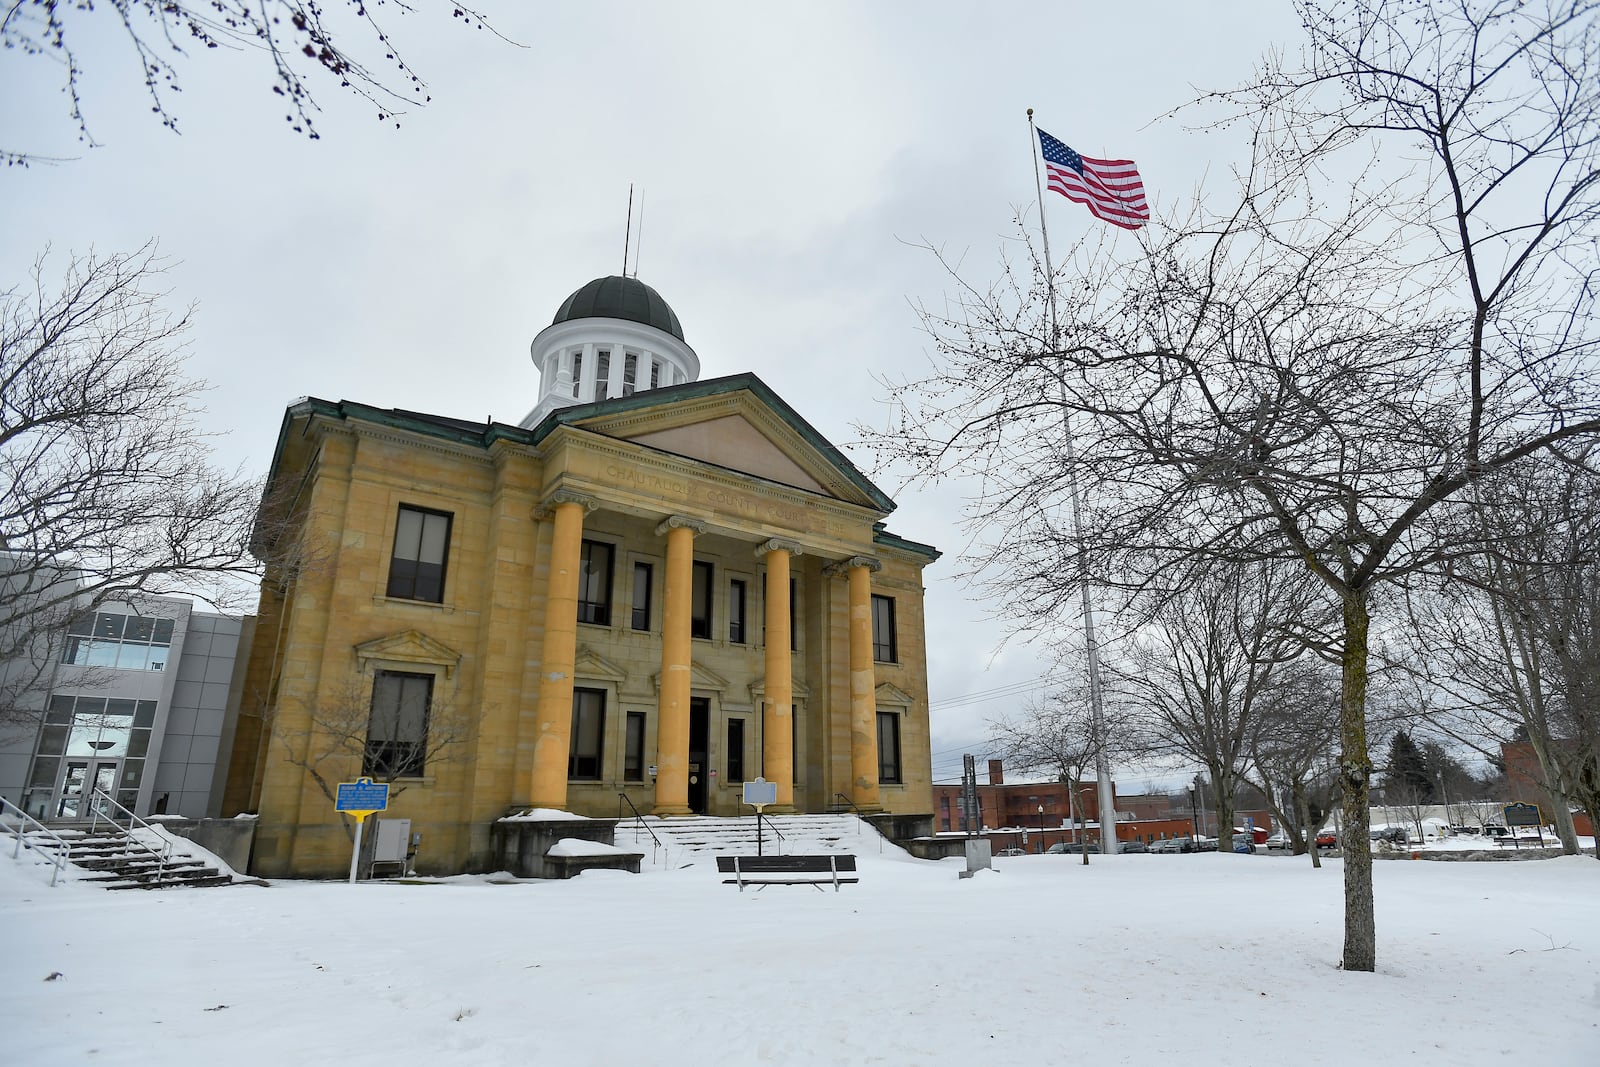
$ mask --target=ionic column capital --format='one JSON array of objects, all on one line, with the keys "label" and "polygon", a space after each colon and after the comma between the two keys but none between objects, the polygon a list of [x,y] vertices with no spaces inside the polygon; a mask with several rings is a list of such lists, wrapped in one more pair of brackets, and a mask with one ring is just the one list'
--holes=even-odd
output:
[{"label": "ionic column capital", "polygon": [[672,515],[660,523],[655,529],[655,535],[664,536],[671,530],[675,528],[686,528],[697,534],[704,533],[708,527],[705,522],[682,515]]},{"label": "ionic column capital", "polygon": [[824,575],[830,577],[846,577],[851,568],[858,567],[866,568],[870,572],[879,572],[882,568],[882,563],[873,557],[859,555],[828,563],[821,569]]},{"label": "ionic column capital", "polygon": [[793,556],[799,556],[803,554],[803,547],[796,542],[777,538],[772,538],[755,547],[754,556],[761,558],[774,551],[784,551]]},{"label": "ionic column capital", "polygon": [[560,504],[577,504],[582,506],[587,514],[599,508],[599,501],[591,496],[566,489],[556,489],[540,502],[534,509],[533,514],[535,518],[542,520],[551,516]]}]

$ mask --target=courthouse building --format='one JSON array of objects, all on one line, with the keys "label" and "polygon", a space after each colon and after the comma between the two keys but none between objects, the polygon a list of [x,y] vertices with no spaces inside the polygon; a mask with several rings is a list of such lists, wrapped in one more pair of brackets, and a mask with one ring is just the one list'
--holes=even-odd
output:
[{"label": "courthouse building", "polygon": [[491,865],[495,823],[512,810],[534,808],[612,819],[629,808],[665,816],[740,813],[741,782],[761,776],[777,784],[777,811],[826,811],[848,802],[863,812],[932,813],[922,571],[939,553],[883,528],[894,503],[760,379],[750,374],[699,380],[699,362],[671,308],[637,278],[604,277],[571,295],[531,345],[542,394],[519,426],[304,398],[286,411],[255,543],[266,567],[224,808],[259,813],[252,870],[263,875],[333,875],[348,867],[350,844],[327,789],[364,773],[393,782],[390,816],[411,820],[420,871],[462,871]]}]

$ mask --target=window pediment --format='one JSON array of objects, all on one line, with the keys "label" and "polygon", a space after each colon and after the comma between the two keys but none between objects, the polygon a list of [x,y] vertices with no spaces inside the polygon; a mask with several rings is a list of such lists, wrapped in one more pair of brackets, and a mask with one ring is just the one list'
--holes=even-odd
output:
[{"label": "window pediment", "polygon": [[916,703],[916,698],[893,684],[887,682],[877,685],[875,691],[875,701],[878,705],[911,707]]},{"label": "window pediment", "polygon": [[628,677],[627,672],[602,656],[591,647],[584,646],[577,650],[574,662],[574,677],[590,680],[598,679],[620,683]]},{"label": "window pediment", "polygon": [[446,678],[450,677],[459,665],[462,656],[459,652],[419,631],[412,629],[358,644],[354,648],[354,653],[363,671],[374,665],[418,665],[442,668]]}]

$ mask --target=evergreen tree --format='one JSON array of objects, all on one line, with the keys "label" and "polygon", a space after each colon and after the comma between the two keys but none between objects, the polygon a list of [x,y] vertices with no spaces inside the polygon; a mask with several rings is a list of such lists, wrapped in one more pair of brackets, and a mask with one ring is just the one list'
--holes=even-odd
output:
[{"label": "evergreen tree", "polygon": [[1437,789],[1429,770],[1426,757],[1404,730],[1396,732],[1391,742],[1385,784],[1391,797],[1403,803],[1429,804],[1435,802]]}]

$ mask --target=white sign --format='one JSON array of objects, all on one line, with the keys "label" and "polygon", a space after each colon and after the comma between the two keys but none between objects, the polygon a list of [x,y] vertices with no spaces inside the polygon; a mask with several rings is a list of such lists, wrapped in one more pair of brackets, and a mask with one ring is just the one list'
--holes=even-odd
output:
[{"label": "white sign", "polygon": [[752,781],[746,781],[743,785],[743,802],[759,810],[765,807],[776,803],[776,783],[767,781],[759,777]]}]

